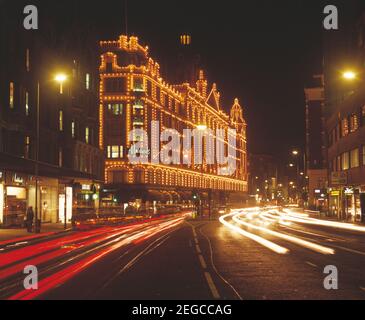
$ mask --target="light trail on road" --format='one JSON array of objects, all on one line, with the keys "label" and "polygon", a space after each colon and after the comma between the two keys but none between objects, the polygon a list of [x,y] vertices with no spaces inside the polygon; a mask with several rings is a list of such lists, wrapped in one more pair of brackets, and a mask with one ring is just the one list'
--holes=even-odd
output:
[{"label": "light trail on road", "polygon": [[231,218],[236,214],[234,213],[232,214],[228,214],[221,217],[219,218],[220,222],[228,228],[262,245],[275,252],[279,254],[286,254],[290,251],[286,248],[278,245],[272,242],[252,233],[243,230],[237,226],[233,225],[233,224],[226,221],[225,219],[227,218]]},{"label": "light trail on road", "polygon": [[323,254],[333,254],[336,252],[333,249],[320,245],[292,236],[278,232],[272,230],[267,227],[263,227],[257,226],[243,221],[239,218],[245,215],[245,213],[238,213],[233,216],[233,220],[237,223],[244,226],[265,232],[266,233],[271,235],[282,239],[296,244],[307,248]]},{"label": "light trail on road", "polygon": [[[150,223],[135,224],[130,226],[108,227],[101,228],[87,232],[80,232],[57,239],[53,239],[37,244],[18,249],[14,249],[0,255],[1,259],[0,274],[1,288],[0,293],[2,297],[12,300],[24,300],[35,299],[51,289],[58,287],[113,252],[124,247],[129,246],[136,247],[151,238],[166,231],[171,230],[178,226],[185,220],[185,215],[161,219],[161,221],[155,220]],[[37,290],[27,290],[21,289],[22,282],[21,277],[23,269],[27,265],[34,265],[38,267],[40,280],[39,281]]]}]

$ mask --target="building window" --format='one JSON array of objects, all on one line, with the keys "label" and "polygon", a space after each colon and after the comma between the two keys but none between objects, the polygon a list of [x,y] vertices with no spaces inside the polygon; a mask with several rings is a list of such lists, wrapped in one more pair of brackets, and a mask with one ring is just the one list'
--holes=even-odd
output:
[{"label": "building window", "polygon": [[362,126],[365,126],[365,104],[361,109],[361,114],[362,122]]},{"label": "building window", "polygon": [[144,90],[143,79],[141,78],[134,78],[134,83],[133,90],[136,92],[144,92]]},{"label": "building window", "polygon": [[30,70],[30,50],[28,49],[26,49],[26,71],[29,72]]},{"label": "building window", "polygon": [[350,132],[354,132],[358,129],[359,125],[358,120],[358,116],[356,114],[352,114],[350,118]]},{"label": "building window", "polygon": [[109,73],[113,73],[113,66],[112,62],[107,62],[106,67],[106,72]]},{"label": "building window", "polygon": [[121,93],[126,91],[126,78],[111,78],[105,80],[105,92],[108,93]]},{"label": "building window", "polygon": [[59,112],[59,131],[61,131],[62,133],[63,129],[63,112],[61,109]]},{"label": "building window", "polygon": [[365,166],[365,145],[363,145],[362,148],[362,165]]},{"label": "building window", "polygon": [[108,146],[107,149],[107,158],[112,159],[124,158],[123,157],[123,146]]},{"label": "building window", "polygon": [[343,153],[341,157],[342,157],[342,170],[348,170],[349,168],[349,162],[350,158],[349,156],[349,152],[344,152],[346,153]]},{"label": "building window", "polygon": [[25,95],[25,110],[26,116],[29,116],[29,94],[26,90]]},{"label": "building window", "polygon": [[27,136],[25,138],[25,151],[24,153],[25,159],[29,159],[30,151],[30,138],[31,137]]},{"label": "building window", "polygon": [[352,150],[351,149],[350,156],[350,164],[351,168],[355,168],[359,167],[359,149],[357,148]]},{"label": "building window", "polygon": [[72,121],[71,128],[72,138],[75,138],[75,121]]},{"label": "building window", "polygon": [[59,149],[59,167],[62,167],[63,165],[63,151],[61,146]]},{"label": "building window", "polygon": [[9,89],[9,105],[12,110],[14,107],[14,82],[10,82]]},{"label": "building window", "polygon": [[123,104],[119,103],[120,104],[116,103],[118,104],[108,104],[108,108],[109,112],[110,112],[114,115],[122,115],[123,113]]},{"label": "building window", "polygon": [[86,89],[89,90],[90,88],[90,74],[88,73],[86,73]]},{"label": "building window", "polygon": [[348,135],[349,133],[348,119],[346,117],[344,120],[343,118],[341,125],[342,137],[344,137]]},{"label": "building window", "polygon": [[85,141],[88,145],[90,141],[90,131],[89,127],[86,127],[85,130]]}]

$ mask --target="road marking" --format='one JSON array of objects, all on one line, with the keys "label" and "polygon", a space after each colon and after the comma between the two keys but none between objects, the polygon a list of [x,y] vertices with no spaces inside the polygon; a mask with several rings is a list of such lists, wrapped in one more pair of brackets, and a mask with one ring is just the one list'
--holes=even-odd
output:
[{"label": "road marking", "polygon": [[196,250],[198,254],[201,254],[202,253],[199,245],[196,245]]},{"label": "road marking", "polygon": [[307,264],[313,267],[317,268],[318,266],[315,264],[308,261],[306,261]]},{"label": "road marking", "polygon": [[351,249],[344,247],[336,245],[333,244],[332,246],[336,247],[345,251],[349,251],[348,252],[354,253],[365,256],[365,252],[360,251],[352,249]]},{"label": "road marking", "polygon": [[210,274],[211,273],[205,272],[205,277],[210,289],[212,294],[215,299],[220,299],[220,296],[216,287]]},{"label": "road marking", "polygon": [[207,265],[202,255],[200,254],[198,255],[200,263],[203,269],[207,269]]}]

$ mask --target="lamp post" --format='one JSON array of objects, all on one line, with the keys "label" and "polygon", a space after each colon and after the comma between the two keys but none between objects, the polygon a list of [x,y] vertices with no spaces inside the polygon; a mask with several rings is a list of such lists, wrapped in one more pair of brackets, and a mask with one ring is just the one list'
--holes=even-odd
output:
[{"label": "lamp post", "polygon": [[[204,187],[203,185],[204,171],[203,172],[204,166],[204,147],[202,144],[202,157],[201,170],[201,174],[202,192]],[[203,124],[198,124],[196,128],[198,128],[196,129],[202,133],[204,133],[207,129],[207,125]],[[200,210],[201,216],[203,213],[203,202],[201,198],[200,200]],[[209,220],[210,218],[210,208],[209,210]],[[203,139],[202,140],[203,142]],[[202,193],[203,195],[203,192]],[[209,205],[210,207],[210,204]]]},{"label": "lamp post", "polygon": [[[63,83],[67,80],[67,76],[65,74],[61,73],[60,73],[56,75],[54,80],[58,83],[59,83],[60,87],[60,93],[62,96],[63,92]],[[64,228],[66,231],[67,227],[67,209],[65,205],[64,210]],[[66,198],[67,196],[67,191],[66,193]],[[66,199],[65,197],[65,201],[67,201]]]},{"label": "lamp post", "polygon": [[[35,167],[35,222],[35,233],[40,233],[41,229],[41,222],[38,205],[38,200],[39,178],[39,162],[40,140],[40,80],[37,83],[37,87],[36,120],[36,144]],[[63,94],[63,84],[67,78],[66,74],[60,73],[55,76],[54,80],[60,84],[60,94]],[[65,212],[65,222],[66,220],[66,210]]]}]

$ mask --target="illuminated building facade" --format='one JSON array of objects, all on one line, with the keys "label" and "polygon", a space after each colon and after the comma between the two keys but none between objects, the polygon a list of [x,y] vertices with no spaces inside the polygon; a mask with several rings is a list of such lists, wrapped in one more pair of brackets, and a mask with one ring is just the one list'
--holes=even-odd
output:
[{"label": "illuminated building facade", "polygon": [[[172,85],[167,83],[160,75],[160,65],[150,58],[148,48],[141,45],[136,37],[128,37],[122,35],[117,41],[100,41],[101,55],[100,78],[100,147],[104,152],[106,160],[105,165],[105,178],[106,184],[134,190],[133,185],[139,193],[142,189],[171,190],[170,195],[183,190],[202,190],[227,193],[243,193],[247,191],[246,124],[238,98],[234,102],[229,115],[225,113],[220,103],[220,95],[214,83],[210,90],[203,71],[200,71],[195,86],[185,83]],[[232,175],[228,176],[219,175],[219,164],[207,164],[206,158],[207,152],[216,153],[215,147],[207,148],[204,142],[203,164],[195,164],[193,155],[185,153],[181,150],[181,165],[166,165],[149,163],[137,165],[129,162],[128,153],[135,141],[140,141],[140,136],[130,140],[130,132],[134,129],[144,129],[149,135],[149,145],[159,139],[158,134],[151,135],[151,121],[159,121],[160,132],[165,129],[176,129],[183,139],[183,129],[193,129],[203,126],[216,132],[216,129],[224,129],[226,134],[224,145],[228,150],[228,128],[235,129],[237,133],[236,137],[235,156],[236,170]],[[184,164],[184,157],[190,157],[192,161],[188,164]],[[185,41],[192,41],[189,37]]]}]

